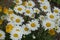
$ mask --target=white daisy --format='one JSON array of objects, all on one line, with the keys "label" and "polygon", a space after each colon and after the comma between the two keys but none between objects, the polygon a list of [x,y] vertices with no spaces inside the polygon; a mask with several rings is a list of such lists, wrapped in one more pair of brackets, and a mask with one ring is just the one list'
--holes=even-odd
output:
[{"label": "white daisy", "polygon": [[39,18],[42,22],[43,21],[45,17],[42,15],[40,15]]},{"label": "white daisy", "polygon": [[35,13],[39,14],[40,10],[38,8],[34,8],[34,13]]},{"label": "white daisy", "polygon": [[22,4],[23,6],[27,6],[28,4],[27,0],[26,2],[25,0]]},{"label": "white daisy", "polygon": [[26,8],[24,15],[29,16],[30,17],[34,12],[32,8]]},{"label": "white daisy", "polygon": [[49,2],[47,0],[38,0],[39,3]]},{"label": "white daisy", "polygon": [[31,18],[35,18],[35,14],[33,14],[29,17]]},{"label": "white daisy", "polygon": [[59,8],[55,7],[54,7],[53,11],[56,15],[59,14],[60,10]]},{"label": "white daisy", "polygon": [[6,32],[9,33],[10,33],[15,26],[12,22],[9,22],[6,26]]},{"label": "white daisy", "polygon": [[13,10],[9,8],[8,13],[7,15],[11,15],[14,14]]},{"label": "white daisy", "polygon": [[55,14],[51,13],[47,13],[47,18],[51,20],[55,20],[56,18]]},{"label": "white daisy", "polygon": [[42,23],[42,25],[45,29],[45,30],[54,28],[55,27],[55,23],[52,21],[48,20],[44,20]]},{"label": "white daisy", "polygon": [[4,33],[1,29],[0,32],[0,40],[6,39],[5,38],[5,31]]},{"label": "white daisy", "polygon": [[6,17],[8,21],[12,22],[13,20],[13,18],[14,20],[17,15],[13,14],[11,15],[9,15]]},{"label": "white daisy", "polygon": [[6,15],[2,15],[1,18],[2,20],[6,20],[8,16]]},{"label": "white daisy", "polygon": [[22,5],[18,5],[20,6],[15,6],[14,9],[15,12],[18,13],[23,14],[25,10],[25,7]]},{"label": "white daisy", "polygon": [[34,2],[30,0],[29,2],[28,0],[28,4],[27,7],[32,8],[36,5],[35,4]]},{"label": "white daisy", "polygon": [[13,20],[13,22],[17,25],[21,25],[24,21],[23,17],[19,16],[16,16]]},{"label": "white daisy", "polygon": [[22,4],[22,0],[14,0],[14,4],[15,3],[18,5]]},{"label": "white daisy", "polygon": [[51,12],[50,4],[47,2],[43,4],[40,4],[41,7],[40,7],[42,11],[47,12]]},{"label": "white daisy", "polygon": [[10,34],[10,38],[13,40],[18,40],[22,38],[22,34],[21,34],[18,32],[13,32],[11,33]]},{"label": "white daisy", "polygon": [[49,29],[48,32],[51,36],[56,35],[56,31],[52,28],[53,29]]},{"label": "white daisy", "polygon": [[25,25],[29,26],[29,29],[33,31],[37,30],[38,28],[39,27],[40,27],[39,23],[37,19],[30,21],[29,22],[29,23]]},{"label": "white daisy", "polygon": [[12,34],[12,32],[20,32],[18,33],[23,34],[23,31],[21,26],[15,26],[10,33]]},{"label": "white daisy", "polygon": [[31,30],[27,27],[29,26],[23,25],[22,26],[23,34],[26,35],[30,34],[31,32]]}]

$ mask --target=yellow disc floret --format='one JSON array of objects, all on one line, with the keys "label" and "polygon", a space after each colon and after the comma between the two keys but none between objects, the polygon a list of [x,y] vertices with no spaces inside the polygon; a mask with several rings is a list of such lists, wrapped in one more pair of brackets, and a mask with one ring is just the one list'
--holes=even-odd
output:
[{"label": "yellow disc floret", "polygon": [[6,27],[6,32],[9,33],[10,33],[13,28],[14,27],[10,24],[9,23]]}]

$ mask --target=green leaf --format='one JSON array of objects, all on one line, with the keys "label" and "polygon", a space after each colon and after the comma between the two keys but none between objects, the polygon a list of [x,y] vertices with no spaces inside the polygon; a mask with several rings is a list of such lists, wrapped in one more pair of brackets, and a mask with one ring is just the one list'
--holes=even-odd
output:
[{"label": "green leaf", "polygon": [[54,2],[56,2],[56,0],[51,0]]},{"label": "green leaf", "polygon": [[57,3],[60,4],[60,0],[57,0]]}]

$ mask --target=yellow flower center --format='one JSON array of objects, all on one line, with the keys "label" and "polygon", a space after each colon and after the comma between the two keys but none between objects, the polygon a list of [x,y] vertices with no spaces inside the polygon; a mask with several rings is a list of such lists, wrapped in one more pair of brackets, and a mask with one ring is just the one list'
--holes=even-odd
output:
[{"label": "yellow flower center", "polygon": [[34,11],[38,12],[40,11],[36,10]]},{"label": "yellow flower center", "polygon": [[18,19],[14,20],[18,23],[20,22],[20,19]]},{"label": "yellow flower center", "polygon": [[0,20],[0,26],[3,22],[3,20]]},{"label": "yellow flower center", "polygon": [[30,10],[26,10],[26,13],[29,14],[30,14]]},{"label": "yellow flower center", "polygon": [[16,0],[16,3],[19,3],[19,0]]},{"label": "yellow flower center", "polygon": [[32,4],[30,3],[28,3],[28,6],[32,6]]},{"label": "yellow flower center", "polygon": [[56,9],[53,11],[56,13],[58,13],[58,10]]},{"label": "yellow flower center", "polygon": [[42,2],[44,2],[44,0],[39,0]]},{"label": "yellow flower center", "polygon": [[35,27],[37,25],[35,23],[31,23],[31,27]]},{"label": "yellow flower center", "polygon": [[17,38],[18,38],[18,34],[15,33],[13,36]]},{"label": "yellow flower center", "polygon": [[44,8],[46,11],[47,7],[48,6],[43,6],[43,10]]},{"label": "yellow flower center", "polygon": [[35,16],[33,13],[32,15],[33,19]]},{"label": "yellow flower center", "polygon": [[0,32],[0,37],[2,37],[2,34]]},{"label": "yellow flower center", "polygon": [[54,18],[54,15],[52,15],[48,16],[52,19]]},{"label": "yellow flower center", "polygon": [[26,27],[23,29],[26,31],[30,30]]},{"label": "yellow flower center", "polygon": [[44,18],[44,16],[39,17],[43,20]]},{"label": "yellow flower center", "polygon": [[6,14],[8,14],[8,8],[4,7],[3,12]]},{"label": "yellow flower center", "polygon": [[50,21],[49,23],[48,21],[46,24],[47,27],[50,27],[51,25]]},{"label": "yellow flower center", "polygon": [[27,4],[26,0],[25,2],[22,3],[23,6],[26,6]]},{"label": "yellow flower center", "polygon": [[9,33],[13,28],[14,27],[10,24],[9,23],[6,27],[6,32]]},{"label": "yellow flower center", "polygon": [[2,6],[0,6],[0,12],[2,12]]},{"label": "yellow flower center", "polygon": [[54,29],[50,29],[49,32],[50,35],[55,35],[55,33]]},{"label": "yellow flower center", "polygon": [[13,14],[13,11],[9,11],[9,14]]},{"label": "yellow flower center", "polygon": [[19,11],[22,11],[22,8],[18,8]]},{"label": "yellow flower center", "polygon": [[9,19],[13,20],[14,17],[13,16]]}]

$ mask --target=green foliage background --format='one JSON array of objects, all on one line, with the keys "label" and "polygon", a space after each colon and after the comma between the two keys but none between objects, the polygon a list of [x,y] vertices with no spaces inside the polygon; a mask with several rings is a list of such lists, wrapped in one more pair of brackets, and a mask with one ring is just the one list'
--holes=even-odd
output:
[{"label": "green foliage background", "polygon": [[57,3],[58,4],[60,4],[60,0],[50,0]]}]

